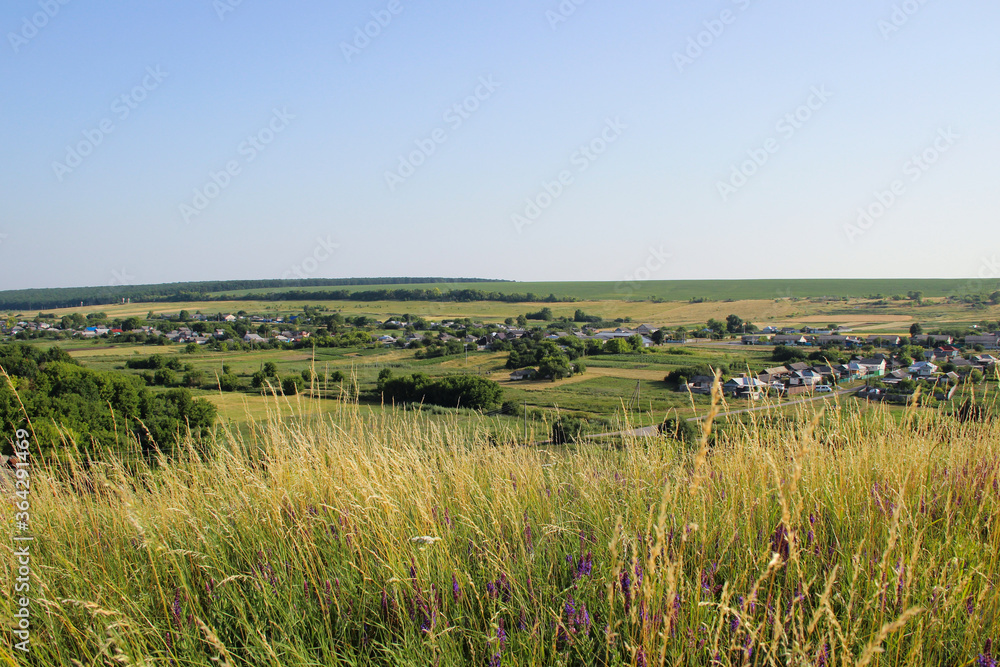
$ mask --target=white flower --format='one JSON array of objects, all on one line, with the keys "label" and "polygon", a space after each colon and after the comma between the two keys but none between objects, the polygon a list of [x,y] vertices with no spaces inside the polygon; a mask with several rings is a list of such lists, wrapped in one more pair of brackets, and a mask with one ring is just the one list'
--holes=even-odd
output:
[{"label": "white flower", "polygon": [[424,536],[417,536],[410,539],[411,542],[419,545],[424,546],[430,545],[443,538],[438,537]]}]

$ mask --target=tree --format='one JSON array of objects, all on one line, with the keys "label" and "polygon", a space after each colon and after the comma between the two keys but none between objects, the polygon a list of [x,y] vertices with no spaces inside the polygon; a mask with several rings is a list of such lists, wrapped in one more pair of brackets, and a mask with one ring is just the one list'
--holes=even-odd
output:
[{"label": "tree", "polygon": [[742,331],[744,324],[741,318],[734,314],[730,314],[726,319],[726,331],[731,334],[738,333]]},{"label": "tree", "polygon": [[160,368],[153,374],[155,384],[167,386],[173,385],[175,382],[175,375],[173,371],[167,368]]},{"label": "tree", "polygon": [[707,327],[712,332],[713,336],[723,337],[727,330],[727,324],[713,318],[708,320]]},{"label": "tree", "polygon": [[915,301],[918,305],[922,304],[923,296],[922,291],[909,291],[907,294],[908,299]]},{"label": "tree", "polygon": [[996,305],[1000,304],[1000,290],[992,292],[989,296],[989,300],[991,304]]},{"label": "tree", "polygon": [[222,391],[226,391],[228,392],[240,390],[240,379],[238,376],[231,374],[224,374],[219,377],[219,386]]},{"label": "tree", "polygon": [[385,386],[386,382],[390,380],[392,376],[392,371],[388,368],[384,368],[379,371],[377,381],[377,388],[379,392],[382,392]]},{"label": "tree", "polygon": [[251,387],[258,389],[262,388],[265,384],[268,376],[262,371],[257,371],[252,374],[251,380]]},{"label": "tree", "polygon": [[526,315],[522,314],[517,316],[517,320],[516,321],[518,326],[524,328],[527,324],[527,320]]},{"label": "tree", "polygon": [[539,363],[539,375],[543,377],[549,378],[554,381],[572,375],[572,368],[568,359],[562,355],[556,356],[545,356]]},{"label": "tree", "polygon": [[604,342],[602,351],[606,354],[624,354],[633,350],[627,341],[621,338],[612,338]]},{"label": "tree", "polygon": [[179,314],[178,319],[183,322],[190,320],[190,315],[189,311],[185,310],[181,310]]},{"label": "tree", "polygon": [[911,337],[918,336],[923,334],[923,328],[920,324],[915,322],[910,326],[909,331]]},{"label": "tree", "polygon": [[195,387],[200,386],[203,380],[203,372],[199,370],[193,370],[185,373],[183,377],[183,385],[190,387]]},{"label": "tree", "polygon": [[653,332],[650,337],[652,341],[655,345],[662,345],[665,339],[665,334],[664,329],[660,328]]},{"label": "tree", "polygon": [[263,371],[266,376],[271,377],[277,377],[277,365],[273,362],[265,362],[263,366]]},{"label": "tree", "polygon": [[282,392],[287,396],[292,396],[298,394],[302,386],[302,378],[299,376],[288,376],[281,380],[281,384]]}]

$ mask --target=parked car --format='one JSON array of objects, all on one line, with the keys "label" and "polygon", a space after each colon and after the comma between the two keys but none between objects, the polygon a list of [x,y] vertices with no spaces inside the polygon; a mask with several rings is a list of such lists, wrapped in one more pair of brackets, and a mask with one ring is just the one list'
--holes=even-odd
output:
[{"label": "parked car", "polygon": [[832,387],[830,385],[823,384],[819,385],[816,385],[815,390],[818,393],[829,393],[833,391]]}]

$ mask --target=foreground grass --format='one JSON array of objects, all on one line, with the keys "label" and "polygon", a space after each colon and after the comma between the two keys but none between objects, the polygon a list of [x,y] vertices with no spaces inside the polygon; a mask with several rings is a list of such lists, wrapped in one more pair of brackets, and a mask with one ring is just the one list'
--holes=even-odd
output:
[{"label": "foreground grass", "polygon": [[[338,415],[303,423],[256,423],[246,435],[228,434],[211,453],[193,451],[154,467],[113,461],[33,471],[32,653],[16,657],[8,630],[0,650],[25,664],[438,665],[702,665],[973,665],[988,639],[1000,639],[997,596],[1000,446],[998,425],[962,425],[935,413],[909,413],[900,421],[881,411],[851,412],[750,423],[723,435],[712,451],[687,452],[659,438],[569,450],[528,447],[406,414],[371,420],[347,405]],[[0,550],[2,580],[13,581],[13,554],[7,540]],[[10,619],[10,600],[4,600],[0,612]]]}]

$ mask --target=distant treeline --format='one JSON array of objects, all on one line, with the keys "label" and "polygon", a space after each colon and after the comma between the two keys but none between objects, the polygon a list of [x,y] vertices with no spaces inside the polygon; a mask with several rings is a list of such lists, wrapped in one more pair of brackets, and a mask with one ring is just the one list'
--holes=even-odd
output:
[{"label": "distant treeline", "polygon": [[[178,302],[247,299],[283,300],[314,299],[341,300],[354,297],[345,297],[351,290],[278,292],[256,293],[251,296],[223,296],[217,293],[248,290],[271,290],[290,287],[330,287],[376,285],[398,285],[432,283],[492,283],[505,281],[470,278],[439,278],[396,277],[388,278],[236,280],[169,283],[146,285],[127,285],[96,287],[34,289],[0,291],[0,310],[37,310],[76,307],[82,303],[85,307],[118,303],[127,298],[135,303],[154,302]],[[396,295],[384,297],[368,296],[361,300],[398,299]],[[378,290],[368,293],[377,295],[393,293],[397,290]],[[402,290],[408,292],[424,294],[428,290]],[[470,290],[455,290],[464,293]]]},{"label": "distant treeline", "polygon": [[238,296],[212,297],[207,300],[287,301],[329,301],[340,300],[363,301],[444,301],[457,302],[494,301],[510,303],[529,302],[545,302],[552,303],[577,301],[577,297],[549,295],[541,296],[531,292],[523,293],[506,293],[473,289],[462,289],[442,290],[438,288],[418,289],[386,289],[357,291],[343,290],[311,291],[297,290],[281,292],[254,293]]}]

